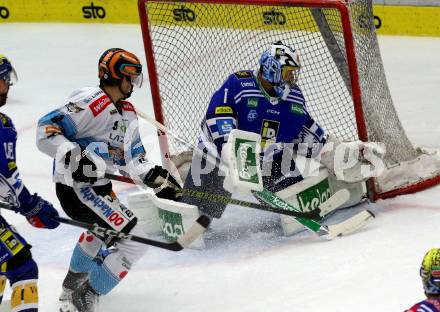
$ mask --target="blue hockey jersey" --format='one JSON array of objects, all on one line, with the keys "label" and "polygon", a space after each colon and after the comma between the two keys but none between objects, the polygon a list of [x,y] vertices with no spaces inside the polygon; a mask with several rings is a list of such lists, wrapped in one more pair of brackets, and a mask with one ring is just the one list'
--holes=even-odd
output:
[{"label": "blue hockey jersey", "polygon": [[[326,140],[325,132],[313,119],[308,112],[303,94],[298,86],[293,87],[284,99],[270,97],[260,84],[254,72],[248,70],[237,72],[229,76],[222,86],[215,93],[212,97],[202,126],[205,139],[215,144],[220,155],[223,143],[227,140],[227,136],[233,128],[260,134],[262,142],[262,150],[267,149],[271,144],[278,143],[306,143],[310,148],[297,150],[301,155],[308,157],[315,156]],[[276,152],[275,155],[282,154]]]},{"label": "blue hockey jersey", "polygon": [[22,183],[16,163],[16,148],[17,132],[10,118],[4,114],[0,113],[0,201],[8,203],[19,210],[22,205],[26,205],[31,200],[31,196],[28,190]]}]

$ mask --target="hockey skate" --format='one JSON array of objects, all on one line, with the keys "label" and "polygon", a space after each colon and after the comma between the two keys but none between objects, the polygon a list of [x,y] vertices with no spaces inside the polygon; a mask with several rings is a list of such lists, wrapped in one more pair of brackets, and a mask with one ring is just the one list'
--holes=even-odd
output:
[{"label": "hockey skate", "polygon": [[98,312],[99,306],[99,294],[95,292],[95,291],[90,285],[87,279],[83,284],[72,293],[72,301],[73,305],[77,310],[79,312]]},{"label": "hockey skate", "polygon": [[72,302],[72,293],[78,288],[86,281],[88,274],[86,273],[76,273],[70,270],[69,270],[63,282],[62,288],[62,292],[59,298],[59,312],[75,312],[78,310],[74,306]]}]

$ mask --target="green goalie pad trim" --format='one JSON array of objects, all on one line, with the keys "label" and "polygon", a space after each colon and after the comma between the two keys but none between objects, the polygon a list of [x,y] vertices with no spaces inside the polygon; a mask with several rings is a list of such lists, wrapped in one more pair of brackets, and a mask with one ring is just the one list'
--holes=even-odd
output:
[{"label": "green goalie pad trim", "polygon": [[[286,202],[268,190],[264,190],[260,192],[254,192],[255,196],[256,196],[263,201],[269,205],[283,210],[297,211],[301,211],[301,210]],[[297,221],[306,227],[315,232],[319,232],[321,228],[321,224],[315,221],[308,219],[297,217],[299,218],[295,218]]]}]

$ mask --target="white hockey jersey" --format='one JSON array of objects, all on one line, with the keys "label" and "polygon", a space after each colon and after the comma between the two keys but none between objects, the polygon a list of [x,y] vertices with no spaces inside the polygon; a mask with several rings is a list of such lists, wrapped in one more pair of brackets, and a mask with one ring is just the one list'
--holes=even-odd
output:
[{"label": "white hockey jersey", "polygon": [[[53,176],[54,182],[59,182],[70,186],[74,185],[70,172],[66,171],[63,159],[64,155],[77,144],[87,149],[104,161],[106,166],[105,171],[110,172],[120,169],[130,174],[134,179],[138,179],[152,168],[154,165],[144,160],[145,151],[140,137],[136,112],[132,104],[127,101],[119,101],[116,106],[100,87],[87,87],[74,91],[64,106],[49,113],[39,120],[37,132],[37,147],[44,153],[55,159]],[[108,183],[107,179],[101,178],[93,185],[102,185]],[[102,170],[102,166],[98,158],[98,169]]]}]

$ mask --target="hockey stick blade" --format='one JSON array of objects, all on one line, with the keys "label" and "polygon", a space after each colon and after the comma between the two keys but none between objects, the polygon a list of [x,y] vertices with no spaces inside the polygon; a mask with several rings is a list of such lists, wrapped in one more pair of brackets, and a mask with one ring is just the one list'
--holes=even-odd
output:
[{"label": "hockey stick blade", "polygon": [[[70,225],[86,229],[100,237],[107,235],[122,239],[126,239],[138,242],[144,244],[172,251],[179,251],[187,247],[204,233],[210,223],[210,218],[202,214],[196,221],[187,231],[174,242],[169,243],[150,239],[113,230],[109,228],[103,227],[97,225],[79,221],[61,217],[54,217],[55,220],[61,223]],[[0,208],[15,211],[9,204],[0,202]]]},{"label": "hockey stick blade", "polygon": [[339,223],[332,225],[327,225],[328,232],[326,233],[324,232],[320,234],[320,237],[328,240],[332,239],[336,237],[345,236],[356,231],[357,231],[365,226],[375,218],[375,216],[370,210],[364,210]]},{"label": "hockey stick blade", "polygon": [[322,203],[319,207],[321,216],[325,216],[326,215],[332,211],[337,209],[342,206],[349,200],[350,196],[350,192],[346,189],[340,189],[332,195],[329,199]]}]

